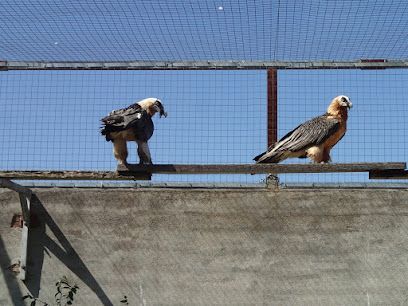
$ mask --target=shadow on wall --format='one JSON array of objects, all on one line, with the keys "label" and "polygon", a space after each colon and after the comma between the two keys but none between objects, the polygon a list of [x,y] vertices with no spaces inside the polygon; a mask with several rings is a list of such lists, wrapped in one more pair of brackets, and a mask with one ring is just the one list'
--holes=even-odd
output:
[{"label": "shadow on wall", "polygon": [[[22,300],[23,295],[18,284],[18,280],[13,272],[10,271],[9,266],[11,262],[11,259],[6,250],[3,240],[0,235],[0,267],[2,271],[2,275],[4,276],[4,281],[8,290],[9,296],[11,300],[15,306],[21,305],[25,305]],[[0,297],[0,304],[3,305],[1,295]]]},{"label": "shadow on wall", "polygon": [[[29,235],[28,252],[28,271],[26,285],[28,289],[34,297],[38,297],[41,286],[41,277],[45,253],[52,254],[69,269],[96,294],[103,305],[113,305],[110,300],[97,281],[91,273],[58,226],[51,217],[43,205],[34,193],[32,197],[31,208],[32,212],[37,218],[33,220]],[[58,244],[47,235],[46,230],[46,225],[60,243]]]}]

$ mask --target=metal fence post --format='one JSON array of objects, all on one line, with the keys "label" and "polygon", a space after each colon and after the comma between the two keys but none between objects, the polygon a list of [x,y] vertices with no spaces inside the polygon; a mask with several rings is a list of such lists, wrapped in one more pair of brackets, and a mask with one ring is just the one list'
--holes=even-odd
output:
[{"label": "metal fence post", "polygon": [[[278,91],[277,87],[278,83],[277,77],[278,71],[276,68],[269,68],[267,71],[267,144],[268,148],[276,143],[277,139],[277,128],[278,121],[277,115],[278,101]],[[268,187],[278,187],[279,183],[279,179],[277,175],[269,174],[266,180]]]}]

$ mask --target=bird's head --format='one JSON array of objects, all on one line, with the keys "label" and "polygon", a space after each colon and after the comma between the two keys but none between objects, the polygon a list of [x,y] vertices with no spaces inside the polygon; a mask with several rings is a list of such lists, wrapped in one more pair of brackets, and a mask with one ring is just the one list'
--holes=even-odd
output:
[{"label": "bird's head", "polygon": [[328,114],[336,117],[340,116],[346,118],[347,118],[347,110],[351,108],[352,104],[349,98],[350,97],[344,96],[346,95],[342,95],[335,97],[330,104],[327,110]]},{"label": "bird's head", "polygon": [[348,97],[344,95],[341,95],[334,98],[333,102],[337,103],[340,107],[345,107],[349,109],[353,108],[352,107],[352,104],[349,98],[350,97]]},{"label": "bird's head", "polygon": [[160,115],[160,117],[165,116],[163,117],[167,117],[167,112],[165,112],[163,105],[160,99],[154,98],[147,98],[137,103],[151,116],[153,116],[157,113],[161,114]]}]

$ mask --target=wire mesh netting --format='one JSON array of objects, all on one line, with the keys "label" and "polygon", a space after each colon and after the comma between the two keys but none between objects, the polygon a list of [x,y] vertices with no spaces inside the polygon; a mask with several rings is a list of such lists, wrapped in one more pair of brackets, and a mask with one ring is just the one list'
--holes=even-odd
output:
[{"label": "wire mesh netting", "polygon": [[[408,125],[405,117],[408,111],[408,106],[405,100],[407,93],[408,71],[401,69],[396,70],[280,70],[278,83],[279,87],[279,104],[278,108],[279,136],[283,135],[304,121],[321,114],[325,112],[330,101],[337,95],[348,95],[353,103],[353,107],[349,112],[349,116],[346,135],[331,151],[332,162],[337,163],[379,162],[406,161],[408,157],[406,132]],[[280,175],[281,181],[288,183],[302,183],[306,182],[319,183],[337,183],[366,182],[368,175],[364,173],[331,173],[325,174]],[[286,163],[300,163],[309,161],[300,159],[285,160]]]},{"label": "wire mesh netting", "polygon": [[12,60],[63,61],[110,61],[155,60],[282,60],[290,61],[307,60],[354,60],[363,58],[408,59],[408,42],[406,30],[408,26],[408,2],[404,0],[381,1],[377,0],[351,1],[292,0],[288,1],[270,0],[121,0],[117,1],[85,0],[68,1],[34,0],[8,1],[0,1],[0,9],[2,13],[0,37],[2,44],[0,50],[0,59]]},{"label": "wire mesh netting", "polygon": [[[100,119],[114,109],[122,108],[147,97],[156,97],[161,99],[169,116],[165,118],[154,117],[155,133],[149,142],[154,163],[215,164],[250,163],[254,154],[264,149],[266,145],[266,77],[264,71],[122,71],[12,71],[0,73],[0,95],[1,105],[0,116],[1,140],[4,145],[0,147],[0,169],[8,170],[116,170],[116,162],[112,153],[112,144],[104,139],[99,133]],[[258,182],[261,176],[225,176],[219,175],[183,176],[154,175],[154,181],[169,181]],[[138,163],[135,143],[129,142],[129,163]]]},{"label": "wire mesh netting", "polygon": [[[148,71],[115,70],[111,71],[24,71],[5,71],[0,73],[0,126],[1,130],[0,165],[1,170],[114,170],[117,165],[112,153],[112,145],[99,134],[100,119],[113,109],[123,108],[146,97],[160,98],[169,114],[168,118],[154,118],[156,128],[153,138],[149,141],[154,164],[234,164],[253,163],[252,158],[266,149],[267,134],[266,70]],[[336,163],[379,162],[403,162],[407,160],[407,140],[405,132],[408,128],[408,123],[405,118],[408,108],[405,98],[407,94],[408,70],[395,69],[391,70],[278,70],[278,136],[281,137],[304,121],[324,113],[332,98],[341,94],[349,96],[355,106],[350,110],[347,135],[332,150],[332,161]],[[259,183],[265,179],[265,175],[153,175],[153,182],[184,182]],[[341,173],[337,174],[302,174],[280,175],[281,183],[335,183],[368,182],[367,173]],[[129,162],[137,164],[136,144],[129,143]],[[283,163],[303,163],[309,160],[291,159]]]}]

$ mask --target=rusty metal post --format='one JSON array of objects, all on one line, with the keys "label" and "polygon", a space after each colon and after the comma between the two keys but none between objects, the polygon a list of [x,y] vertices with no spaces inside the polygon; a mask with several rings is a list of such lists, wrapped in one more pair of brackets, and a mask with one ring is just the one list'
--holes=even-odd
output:
[{"label": "rusty metal post", "polygon": [[277,102],[278,98],[277,85],[277,69],[272,68],[267,70],[267,141],[268,147],[274,144],[277,140],[277,106],[278,108]]},{"label": "rusty metal post", "polygon": [[[277,136],[278,124],[277,120],[278,94],[278,89],[277,87],[278,83],[277,79],[278,75],[278,70],[275,68],[271,68],[267,70],[267,144],[268,148],[274,145],[277,141]],[[277,175],[269,174],[266,181],[268,186],[274,187],[278,187],[279,183],[279,179]]]},{"label": "rusty metal post", "polygon": [[23,216],[23,220],[22,237],[20,247],[20,268],[19,277],[22,281],[26,279],[27,271],[28,245],[28,238],[30,226],[30,214],[31,198],[31,194],[25,194],[19,193]]},{"label": "rusty metal post", "polygon": [[0,187],[8,188],[14,191],[18,192],[22,211],[23,221],[22,232],[22,236],[20,246],[19,274],[19,278],[22,280],[26,280],[27,268],[28,244],[28,237],[30,225],[30,204],[32,196],[32,191],[25,187],[19,185],[9,180],[0,177]]}]

